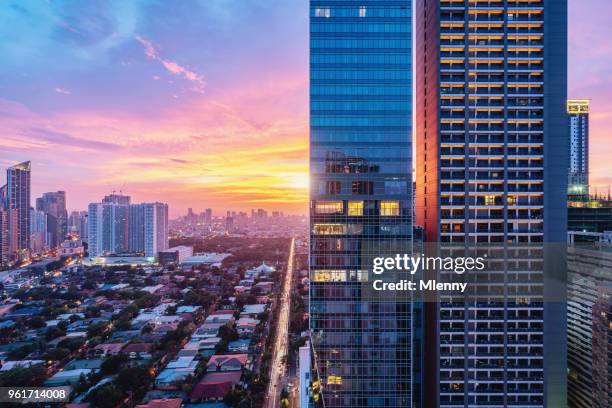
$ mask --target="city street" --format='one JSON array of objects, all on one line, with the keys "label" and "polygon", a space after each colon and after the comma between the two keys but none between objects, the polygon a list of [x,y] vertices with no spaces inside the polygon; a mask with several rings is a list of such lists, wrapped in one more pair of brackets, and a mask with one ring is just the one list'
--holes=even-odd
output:
[{"label": "city street", "polygon": [[283,358],[288,354],[288,335],[290,308],[290,297],[292,281],[293,276],[295,239],[292,239],[287,265],[287,268],[280,297],[280,308],[276,331],[275,343],[273,348],[274,352],[272,359],[270,375],[270,381],[267,398],[264,407],[269,408],[275,408],[280,406],[280,393],[284,383],[283,379],[286,372],[286,366]]}]

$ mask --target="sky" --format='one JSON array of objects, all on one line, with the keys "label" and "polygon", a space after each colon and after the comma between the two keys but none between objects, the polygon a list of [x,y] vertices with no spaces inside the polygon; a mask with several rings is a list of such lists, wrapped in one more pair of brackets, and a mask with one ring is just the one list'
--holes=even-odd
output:
[{"label": "sky", "polygon": [[[130,194],[135,202],[168,201],[172,217],[184,213],[189,206],[197,212],[209,207],[218,212],[256,208],[279,209],[291,213],[307,212],[308,162],[308,13],[306,0],[265,0],[111,1],[3,0],[0,6],[0,168],[31,159],[33,198],[47,191],[66,190],[69,210],[80,210],[114,190]],[[610,0],[570,0],[570,97],[591,99],[591,164],[593,185],[604,192],[612,182],[612,141],[609,136],[612,123],[612,27],[608,21],[612,13]]]}]

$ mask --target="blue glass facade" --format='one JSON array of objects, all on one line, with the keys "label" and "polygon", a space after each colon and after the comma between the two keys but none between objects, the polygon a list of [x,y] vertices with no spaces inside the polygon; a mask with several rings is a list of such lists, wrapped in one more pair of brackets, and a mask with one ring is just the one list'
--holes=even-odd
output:
[{"label": "blue glass facade", "polygon": [[342,0],[328,1],[310,0],[310,107],[311,237],[310,266],[311,288],[311,336],[325,407],[410,407],[413,401],[412,348],[412,304],[386,295],[382,298],[369,294],[372,256],[410,252],[412,240],[412,201],[411,146],[412,99],[411,0]]}]

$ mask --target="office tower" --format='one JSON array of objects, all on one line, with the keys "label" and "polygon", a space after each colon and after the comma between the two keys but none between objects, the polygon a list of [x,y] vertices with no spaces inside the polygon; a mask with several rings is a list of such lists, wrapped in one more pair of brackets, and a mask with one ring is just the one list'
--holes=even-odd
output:
[{"label": "office tower", "polygon": [[49,237],[47,235],[48,231],[47,226],[47,219],[48,215],[43,211],[32,208],[30,210],[30,220],[31,224],[30,228],[31,232],[30,244],[30,248],[33,254],[40,254],[48,249]]},{"label": "office tower", "polygon": [[6,192],[7,200],[8,235],[9,253],[9,257],[11,261],[20,261],[29,258],[30,236],[30,194],[31,172],[31,164],[29,161],[18,164],[7,169],[7,188]]},{"label": "office tower", "polygon": [[612,403],[612,391],[609,386],[612,382],[612,328],[609,323],[612,313],[612,247],[608,244],[577,244],[570,247],[568,253],[568,408],[589,408],[610,407]]},{"label": "office tower", "polygon": [[[542,250],[543,244],[565,242],[567,221],[566,209],[567,175],[567,119],[565,109],[567,82],[567,0],[522,0],[418,0],[416,10],[416,42],[417,170],[416,217],[427,241],[456,246],[459,250],[476,246],[503,250],[501,264],[493,264],[481,275],[475,288],[482,291],[488,283],[492,301],[484,294],[477,301],[460,304],[450,301],[438,304],[433,334],[425,344],[435,346],[427,351],[439,365],[428,371],[427,385],[428,405],[445,407],[498,406],[562,407],[566,405],[565,376],[565,307],[562,302],[543,302],[548,288],[542,284],[551,268],[551,260]],[[523,246],[526,255],[514,258],[515,246]]]},{"label": "office tower", "polygon": [[410,252],[412,228],[411,209],[411,83],[411,0],[361,0],[329,1],[310,0],[310,224],[311,334],[316,369],[318,373],[325,407],[408,407],[413,405],[411,346],[411,303],[396,299],[390,294],[370,295],[372,257]]},{"label": "office tower", "polygon": [[128,252],[129,246],[128,238],[129,224],[129,205],[123,204],[127,201],[123,198],[117,199],[114,198],[101,203],[91,203],[88,207],[88,251],[90,256],[98,256],[106,254],[116,254]]},{"label": "office tower", "polygon": [[588,195],[589,191],[589,108],[590,100],[567,100],[567,111],[569,118],[570,141],[569,144],[569,162],[568,193],[571,195]]},{"label": "office tower", "polygon": [[48,243],[51,248],[57,247],[66,237],[68,230],[68,216],[66,208],[66,193],[63,191],[59,191],[55,192],[48,192],[43,194],[42,197],[36,199],[36,210],[41,211],[54,218],[48,225],[49,229],[50,239]]}]

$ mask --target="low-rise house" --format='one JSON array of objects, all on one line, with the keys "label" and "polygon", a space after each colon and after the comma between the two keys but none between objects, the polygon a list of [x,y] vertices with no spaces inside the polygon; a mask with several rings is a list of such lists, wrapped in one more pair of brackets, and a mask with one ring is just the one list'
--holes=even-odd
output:
[{"label": "low-rise house", "polygon": [[263,294],[267,294],[271,293],[274,287],[274,282],[258,282],[254,287],[254,289],[258,289],[260,294],[261,293]]},{"label": "low-rise house", "polygon": [[240,371],[228,371],[226,372],[215,372],[207,373],[194,387],[189,397],[192,402],[215,401],[220,401],[228,394],[229,394],[240,381],[242,374]]},{"label": "low-rise house", "polygon": [[228,349],[230,352],[239,353],[244,353],[248,352],[250,346],[251,340],[249,339],[240,339],[238,340],[229,342],[228,345]]},{"label": "low-rise house", "polygon": [[104,343],[96,346],[91,350],[91,355],[98,357],[103,357],[116,355],[121,353],[126,343]]},{"label": "low-rise house", "polygon": [[196,369],[199,361],[195,360],[194,356],[183,356],[185,357],[180,357],[168,363],[166,367],[157,377],[155,381],[156,386],[161,389],[177,389],[180,382],[184,381],[187,376],[194,375]]},{"label": "low-rise house", "polygon": [[256,326],[259,324],[259,320],[245,317],[240,319],[236,321],[236,329],[241,336],[248,336],[252,334],[255,330]]},{"label": "low-rise house", "polygon": [[150,343],[131,343],[126,346],[122,349],[122,353],[126,354],[132,359],[150,359],[152,355],[151,356],[152,344]]},{"label": "low-rise house", "polygon": [[40,364],[44,364],[46,362],[42,360],[20,360],[18,361],[3,361],[0,368],[0,372],[8,371],[15,368],[26,368]]},{"label": "low-rise house", "polygon": [[240,371],[245,369],[249,363],[247,354],[229,354],[225,355],[213,355],[210,359],[207,364],[207,372],[224,371]]},{"label": "low-rise house", "polygon": [[44,385],[50,387],[55,386],[59,386],[70,385],[76,382],[80,379],[82,375],[86,376],[94,371],[93,369],[86,369],[78,369],[58,371],[51,377],[45,381]]},{"label": "low-rise house", "polygon": [[248,305],[245,305],[242,312],[240,313],[240,317],[247,317],[254,318],[266,311],[267,306],[264,304],[252,304]]}]

